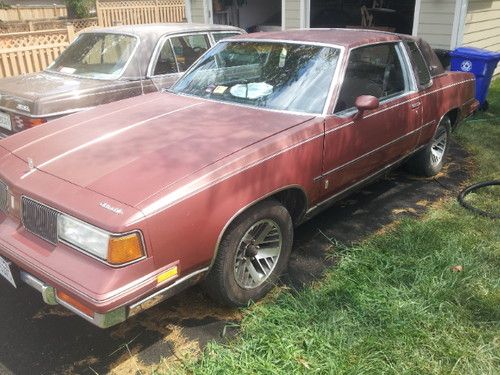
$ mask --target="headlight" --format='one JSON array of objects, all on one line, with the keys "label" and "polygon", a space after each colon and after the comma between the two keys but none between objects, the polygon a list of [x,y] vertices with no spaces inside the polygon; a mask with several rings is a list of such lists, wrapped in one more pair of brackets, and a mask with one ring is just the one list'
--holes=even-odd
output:
[{"label": "headlight", "polygon": [[141,239],[139,233],[133,233],[120,236],[116,236],[98,228],[69,216],[59,213],[57,222],[59,239],[93,255],[114,265],[118,265],[130,262],[138,259],[144,256],[144,252]]}]

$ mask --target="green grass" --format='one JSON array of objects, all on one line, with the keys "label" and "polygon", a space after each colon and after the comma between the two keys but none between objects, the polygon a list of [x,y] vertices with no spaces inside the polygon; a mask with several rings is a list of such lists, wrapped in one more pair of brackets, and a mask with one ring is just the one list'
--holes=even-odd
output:
[{"label": "green grass", "polygon": [[[475,216],[464,210],[451,198],[434,207],[422,218],[404,220],[388,233],[375,236],[354,247],[331,249],[342,258],[340,263],[315,285],[297,294],[283,291],[272,301],[256,305],[247,310],[241,326],[242,334],[227,345],[211,343],[199,359],[188,359],[175,371],[199,374],[291,374],[309,373],[330,374],[499,374],[500,363],[500,222]],[[477,116],[459,129],[456,138],[473,153],[476,167],[471,182],[500,178],[500,80],[496,80],[490,98],[490,113]],[[463,272],[452,272],[452,266],[463,266]],[[481,193],[485,199],[495,196]]]}]

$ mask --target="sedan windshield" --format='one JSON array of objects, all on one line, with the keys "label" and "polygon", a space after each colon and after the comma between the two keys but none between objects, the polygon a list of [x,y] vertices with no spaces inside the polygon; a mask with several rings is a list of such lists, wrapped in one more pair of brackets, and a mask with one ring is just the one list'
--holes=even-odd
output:
[{"label": "sedan windshield", "polygon": [[198,63],[176,83],[172,90],[173,92],[221,101],[230,102],[271,109],[319,114],[323,112],[339,57],[339,49],[329,47],[276,42],[264,42],[231,41],[220,43],[204,55]]},{"label": "sedan windshield", "polygon": [[116,79],[121,75],[127,63],[131,59],[137,40],[135,37],[127,35],[107,33],[83,33],[73,42],[47,70],[69,75],[83,76],[85,77],[103,79]]}]

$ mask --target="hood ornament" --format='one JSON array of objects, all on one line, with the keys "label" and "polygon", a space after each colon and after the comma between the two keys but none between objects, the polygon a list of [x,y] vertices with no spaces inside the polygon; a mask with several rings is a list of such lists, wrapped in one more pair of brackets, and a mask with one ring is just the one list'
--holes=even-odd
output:
[{"label": "hood ornament", "polygon": [[32,158],[27,158],[28,167],[30,171],[33,171],[35,168],[34,162]]}]

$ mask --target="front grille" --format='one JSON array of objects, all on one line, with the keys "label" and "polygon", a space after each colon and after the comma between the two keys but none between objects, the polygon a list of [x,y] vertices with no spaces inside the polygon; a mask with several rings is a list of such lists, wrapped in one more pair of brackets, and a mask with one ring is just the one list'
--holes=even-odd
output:
[{"label": "front grille", "polygon": [[26,197],[22,197],[22,219],[24,227],[30,232],[56,245],[58,239],[57,232],[57,220],[58,212],[44,205]]},{"label": "front grille", "polygon": [[0,182],[0,211],[7,212],[9,204],[9,197],[7,185],[1,181]]}]

